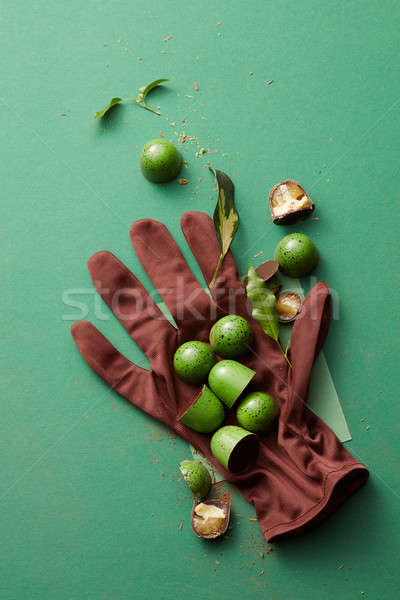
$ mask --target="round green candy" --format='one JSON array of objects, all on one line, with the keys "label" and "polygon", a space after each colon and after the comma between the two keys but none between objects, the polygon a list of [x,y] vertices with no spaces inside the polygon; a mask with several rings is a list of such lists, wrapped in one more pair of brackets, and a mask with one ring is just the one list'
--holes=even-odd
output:
[{"label": "round green candy", "polygon": [[252,330],[247,320],[238,315],[227,315],[216,322],[211,329],[209,338],[211,347],[216,354],[224,358],[235,358],[242,355],[248,350],[252,337]]},{"label": "round green candy", "polygon": [[140,167],[145,178],[154,183],[165,183],[170,181],[177,177],[182,167],[182,156],[173,144],[167,140],[163,139],[154,139],[145,144],[140,155]]},{"label": "round green candy", "polygon": [[200,461],[190,460],[183,460],[179,466],[183,476],[191,491],[195,497],[202,498],[208,495],[211,487],[211,477],[207,469]]},{"label": "round green candy", "polygon": [[309,275],[316,266],[319,259],[317,248],[311,238],[306,235],[298,233],[294,233],[286,236],[280,241],[276,247],[274,255],[279,264],[281,271],[286,275],[297,278],[301,278]]},{"label": "round green candy", "polygon": [[174,354],[173,363],[174,368],[178,376],[185,382],[196,384],[203,382],[207,377],[210,370],[216,361],[215,354],[207,344],[199,341],[190,341],[181,345]]},{"label": "round green candy", "polygon": [[245,396],[238,405],[236,415],[238,423],[244,428],[254,433],[268,431],[279,412],[277,404],[273,397],[266,393],[260,392],[254,392]]}]

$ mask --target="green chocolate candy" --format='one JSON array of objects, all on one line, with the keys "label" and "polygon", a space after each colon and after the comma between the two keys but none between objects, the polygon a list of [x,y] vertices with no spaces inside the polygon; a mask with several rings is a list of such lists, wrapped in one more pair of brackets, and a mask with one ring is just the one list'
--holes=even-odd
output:
[{"label": "green chocolate candy", "polygon": [[239,424],[246,429],[255,433],[268,431],[278,414],[279,410],[276,402],[273,397],[266,393],[260,392],[252,392],[244,397],[240,402],[237,408],[236,416]]},{"label": "green chocolate candy", "polygon": [[203,498],[208,495],[211,487],[211,477],[207,469],[200,461],[190,460],[185,460],[180,463],[179,467],[185,480],[194,496],[198,498]]},{"label": "green chocolate candy", "polygon": [[256,435],[238,426],[224,426],[217,430],[211,438],[210,447],[213,455],[225,469],[233,473],[237,473],[242,471],[250,465],[255,463],[258,455],[259,443]]},{"label": "green chocolate candy", "polygon": [[175,352],[173,360],[173,365],[176,373],[182,380],[188,383],[198,384],[203,382],[207,377],[210,370],[215,363],[216,358],[214,353],[207,344],[199,341],[190,341],[181,345]]},{"label": "green chocolate candy", "polygon": [[148,142],[143,148],[140,155],[140,167],[145,178],[154,183],[165,183],[175,179],[181,170],[182,166],[182,156],[172,143],[165,139],[155,139]]},{"label": "green chocolate candy", "polygon": [[279,262],[280,269],[285,275],[296,278],[301,278],[309,275],[318,263],[319,257],[317,249],[313,241],[306,235],[298,233],[294,233],[286,236],[280,241],[276,247],[274,255],[275,259]]},{"label": "green chocolate candy", "polygon": [[238,362],[233,360],[222,360],[214,365],[209,374],[208,378],[208,382],[211,389],[221,401],[231,408],[237,399],[247,386],[256,374],[253,370]]},{"label": "green chocolate candy", "polygon": [[178,420],[185,425],[200,433],[210,433],[216,430],[223,422],[225,415],[224,407],[221,402],[211,390],[205,384],[190,407]]},{"label": "green chocolate candy", "polygon": [[246,319],[238,315],[227,315],[216,322],[213,326],[210,332],[210,345],[216,354],[224,358],[235,358],[242,355],[248,350],[252,337],[252,331],[250,326]]}]

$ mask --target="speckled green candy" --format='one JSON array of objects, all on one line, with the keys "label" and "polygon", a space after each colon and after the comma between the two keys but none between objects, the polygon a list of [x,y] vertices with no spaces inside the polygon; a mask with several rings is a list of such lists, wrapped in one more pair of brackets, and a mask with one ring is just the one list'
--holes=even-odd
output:
[{"label": "speckled green candy", "polygon": [[252,337],[252,331],[250,326],[246,319],[238,315],[227,315],[216,322],[213,326],[210,332],[210,344],[215,353],[224,358],[235,358],[241,356],[248,350]]},{"label": "speckled green candy", "polygon": [[182,167],[182,156],[173,144],[167,140],[163,139],[154,139],[145,144],[140,155],[140,167],[143,174],[149,181],[156,183],[165,183],[170,181],[177,177]]},{"label": "speckled green candy", "polygon": [[211,487],[211,477],[207,469],[200,461],[190,460],[183,460],[179,466],[185,480],[194,496],[198,498],[203,498],[208,495]]},{"label": "speckled green candy", "polygon": [[173,363],[174,368],[178,376],[184,381],[188,383],[198,384],[203,382],[207,377],[210,370],[216,361],[216,357],[214,353],[208,345],[199,341],[190,341],[181,345],[174,354]]},{"label": "speckled green candy", "polygon": [[210,433],[216,430],[223,422],[225,415],[224,407],[221,402],[213,392],[205,385],[204,385],[191,406],[178,420],[185,425],[200,433]]},{"label": "speckled green candy", "polygon": [[286,236],[280,241],[276,247],[274,255],[275,259],[279,262],[280,270],[286,275],[297,278],[301,278],[307,276],[317,265],[319,258],[318,252],[316,247],[312,240],[306,235],[298,233],[294,233]]},{"label": "speckled green candy", "polygon": [[243,427],[248,430],[255,433],[268,431],[278,414],[279,410],[276,402],[273,397],[266,393],[262,392],[252,392],[244,397],[238,405],[236,415],[238,423]]},{"label": "speckled green candy", "polygon": [[258,440],[255,434],[237,426],[228,425],[217,430],[212,437],[210,443],[210,448],[213,455],[224,468],[232,472],[240,472],[256,460],[258,452]]},{"label": "speckled green candy", "polygon": [[232,360],[223,360],[216,363],[209,373],[208,382],[211,389],[221,401],[231,408],[237,399],[247,386],[256,374],[255,371],[236,361]]}]

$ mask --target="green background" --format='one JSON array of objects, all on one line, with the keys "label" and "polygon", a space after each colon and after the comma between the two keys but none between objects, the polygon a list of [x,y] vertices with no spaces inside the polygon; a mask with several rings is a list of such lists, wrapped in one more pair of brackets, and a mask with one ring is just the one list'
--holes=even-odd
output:
[{"label": "green background", "polygon": [[[6,599],[137,599],[182,597],[188,593],[200,598],[270,598],[275,600],[393,598],[398,590],[399,525],[398,362],[398,234],[399,166],[398,155],[400,88],[397,65],[399,52],[399,3],[394,0],[308,0],[188,1],[30,2],[3,0],[1,4],[1,236],[1,366],[0,597]],[[152,217],[165,221],[196,269],[179,228],[179,214],[190,209],[212,211],[216,199],[213,180],[204,166],[207,160],[232,176],[242,223],[233,248],[242,272],[253,255],[262,250],[267,259],[286,229],[271,225],[265,199],[272,185],[289,176],[300,181],[313,197],[318,218],[295,228],[312,235],[322,254],[316,276],[330,283],[340,302],[339,318],[334,321],[324,351],[354,439],[346,447],[371,468],[370,482],[318,530],[278,546],[262,558],[263,539],[251,508],[235,492],[232,537],[214,545],[200,542],[189,529],[191,500],[176,464],[189,453],[188,446],[110,391],[85,364],[69,336],[70,321],[83,312],[64,303],[69,298],[85,303],[89,317],[130,358],[145,366],[145,358],[94,295],[84,261],[97,250],[110,249],[152,288],[131,248],[128,231],[135,218]],[[172,141],[183,131],[197,139],[182,146],[189,185],[154,186],[142,178],[137,167],[140,147],[161,131]],[[161,105],[162,117],[132,105],[119,107],[104,124],[90,120],[114,95],[133,96],[139,86],[159,77],[169,77],[171,82],[148,98],[151,106]],[[212,151],[196,158],[200,146]]]}]

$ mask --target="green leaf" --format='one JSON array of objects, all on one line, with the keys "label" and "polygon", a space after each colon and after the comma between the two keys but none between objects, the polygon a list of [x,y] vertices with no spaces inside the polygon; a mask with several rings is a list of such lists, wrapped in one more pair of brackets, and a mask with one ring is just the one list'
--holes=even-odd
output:
[{"label": "green leaf", "polygon": [[279,341],[279,318],[276,309],[276,298],[272,291],[267,286],[263,279],[258,275],[252,265],[249,263],[248,278],[246,289],[247,296],[252,304],[252,318],[258,322],[265,333],[277,342]]},{"label": "green leaf", "polygon": [[209,166],[210,171],[213,172],[216,178],[218,189],[218,198],[213,217],[216,235],[220,246],[221,252],[215,272],[210,283],[209,287],[212,288],[218,275],[220,269],[224,258],[229,250],[231,243],[235,236],[239,225],[239,216],[235,209],[234,196],[234,186],[232,181],[224,172],[217,170]]},{"label": "green leaf", "polygon": [[150,83],[146,86],[139,88],[140,100],[144,100],[149,93],[156,87],[162,83],[170,80],[165,78],[160,78]]},{"label": "green leaf", "polygon": [[112,107],[121,102],[125,100],[118,97],[113,97],[115,98],[112,98],[108,105],[102,110],[95,113],[93,121],[103,117]]},{"label": "green leaf", "polygon": [[128,101],[133,102],[150,111],[160,116],[160,112],[153,109],[146,105],[144,101],[147,95],[156,87],[162,83],[170,80],[165,78],[161,78],[154,81],[150,83],[146,86],[139,88],[139,94],[137,99],[133,98],[127,98],[123,99],[118,97],[113,98],[109,103],[103,110],[96,112],[93,120],[97,120],[105,115],[112,107],[121,102],[126,102]]}]

